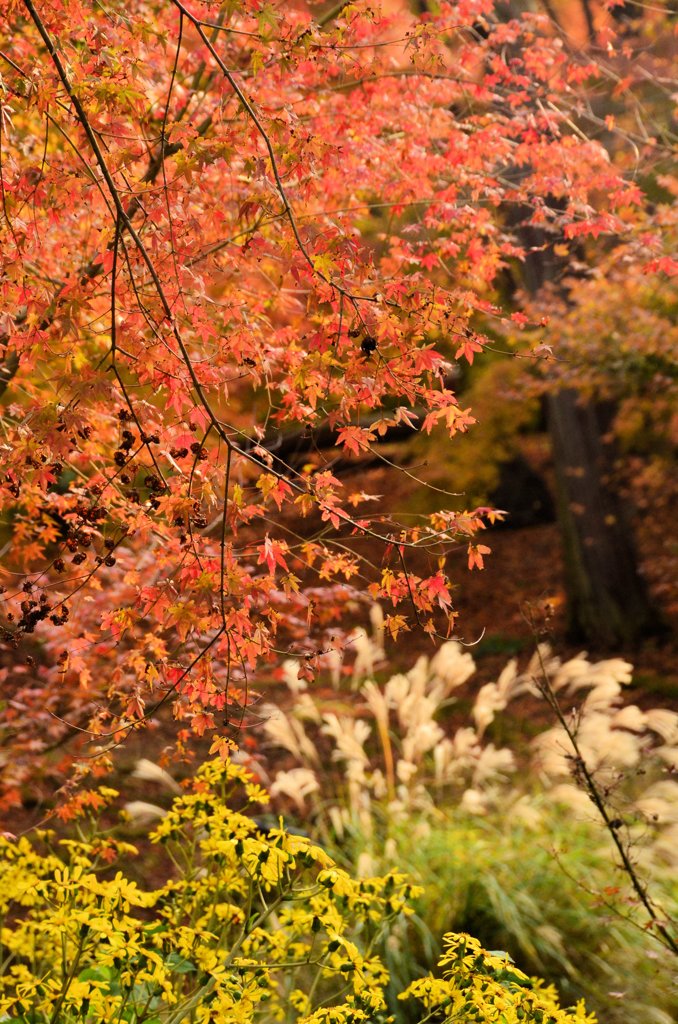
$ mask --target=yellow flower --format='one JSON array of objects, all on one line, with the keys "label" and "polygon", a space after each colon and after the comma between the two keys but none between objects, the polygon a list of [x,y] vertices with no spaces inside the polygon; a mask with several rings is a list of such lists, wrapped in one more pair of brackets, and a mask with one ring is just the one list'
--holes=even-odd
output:
[{"label": "yellow flower", "polygon": [[[306,838],[286,833],[283,824],[264,836],[246,815],[229,809],[224,793],[238,786],[240,803],[261,796],[245,769],[228,761],[209,762],[198,771],[193,792],[180,795],[152,838],[171,842],[179,874],[153,892],[145,892],[119,869],[113,878],[102,878],[97,869],[100,851],[132,852],[101,835],[88,842],[69,839],[58,842],[59,857],[38,852],[27,839],[0,843],[0,905],[12,923],[0,935],[9,956],[16,958],[0,980],[0,1017],[45,1021],[62,1005],[64,1019],[115,1020],[147,1012],[149,997],[155,1001],[153,1015],[163,1019],[192,1019],[201,1024],[252,1024],[258,1019],[283,1024],[294,1010],[296,1024],[370,1024],[386,1010],[387,969],[368,941],[404,909],[415,890],[398,871],[382,877],[354,879]],[[449,935],[441,962],[446,977],[418,979],[402,996],[418,999],[432,1017],[478,1020],[491,1024],[537,1024],[550,1013],[551,1024],[594,1024],[582,1006],[563,1011],[552,990],[537,984],[528,989],[527,978],[503,957],[488,952],[470,935]],[[322,983],[315,987],[309,979],[317,970]]]}]

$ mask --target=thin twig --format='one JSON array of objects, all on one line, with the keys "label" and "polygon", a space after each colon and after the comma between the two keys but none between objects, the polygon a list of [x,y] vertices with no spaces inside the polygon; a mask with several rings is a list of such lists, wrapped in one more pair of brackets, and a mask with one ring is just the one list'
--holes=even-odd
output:
[{"label": "thin twig", "polygon": [[659,911],[648,894],[647,888],[642,882],[630,857],[628,848],[622,840],[616,818],[611,816],[607,805],[596,780],[594,772],[588,766],[579,745],[576,732],[569,723],[561,708],[551,682],[540,646],[536,645],[541,675],[533,677],[538,690],[547,702],[568,739],[574,752],[573,764],[575,780],[581,781],[584,790],[596,809],[608,832],[619,855],[622,867],[639,901],[645,909],[649,918],[649,927],[660,939],[665,947],[674,954],[678,956],[678,942],[660,919]]}]

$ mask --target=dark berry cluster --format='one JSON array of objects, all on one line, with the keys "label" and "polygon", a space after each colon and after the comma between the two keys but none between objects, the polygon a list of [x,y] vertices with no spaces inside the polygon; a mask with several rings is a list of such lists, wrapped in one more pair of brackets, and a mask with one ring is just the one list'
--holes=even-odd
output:
[{"label": "dark berry cluster", "polygon": [[190,447],[191,452],[193,453],[198,461],[203,461],[207,460],[208,456],[207,449],[202,446],[199,442],[193,442]]},{"label": "dark berry cluster", "polygon": [[12,496],[18,499],[20,495],[21,488],[19,483],[13,480],[10,474],[6,474],[5,479],[7,485],[7,489]]},{"label": "dark berry cluster", "polygon": [[[22,586],[26,596],[20,605],[21,615],[17,621],[14,634],[8,630],[2,630],[2,639],[16,647],[20,635],[33,633],[37,624],[48,618],[54,625],[62,625],[69,619],[69,610],[66,604],[59,605],[53,610],[46,593],[42,592],[38,598],[33,596],[33,585],[29,581]],[[12,623],[16,620],[13,613],[8,613],[7,620]]]},{"label": "dark berry cluster", "polygon": [[207,527],[208,523],[207,519],[202,510],[200,503],[197,501],[193,503],[191,522],[197,529],[203,529]]}]

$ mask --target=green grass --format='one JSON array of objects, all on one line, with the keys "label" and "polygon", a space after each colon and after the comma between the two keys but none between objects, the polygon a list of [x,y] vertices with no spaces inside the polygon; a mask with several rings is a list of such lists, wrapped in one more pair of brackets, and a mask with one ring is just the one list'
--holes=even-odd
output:
[{"label": "green grass", "polygon": [[484,657],[498,655],[505,655],[512,657],[534,647],[534,640],[530,637],[512,637],[499,633],[497,634],[486,634],[471,650],[474,660],[478,661]]},{"label": "green grass", "polygon": [[633,682],[634,688],[640,691],[644,694],[651,694],[660,696],[664,698],[671,698],[678,701],[678,679],[674,676],[668,677],[651,673],[647,673],[639,672],[634,674]]},{"label": "green grass", "polygon": [[[486,948],[507,950],[523,969],[556,984],[566,1004],[585,996],[588,1007],[598,1013],[601,1024],[674,1024],[673,1009],[677,1005],[676,960],[643,930],[644,918],[617,897],[617,910],[604,906],[591,892],[624,886],[607,845],[606,832],[596,824],[576,823],[568,812],[551,808],[542,800],[542,823],[536,828],[526,825],[509,809],[488,819],[469,818],[456,812],[442,818],[427,831],[412,820],[386,826],[390,840],[387,857],[377,839],[370,851],[384,867],[396,866],[408,872],[425,890],[415,903],[416,914],[398,940],[390,943],[388,962],[395,988],[428,971],[437,959],[441,937],[448,931],[466,931],[478,937]],[[362,844],[357,834],[336,852],[346,863],[357,860]],[[678,913],[678,886],[653,893]],[[391,1008],[401,1022],[408,1022],[403,1004]],[[634,917],[637,923],[622,919],[621,914]]]}]

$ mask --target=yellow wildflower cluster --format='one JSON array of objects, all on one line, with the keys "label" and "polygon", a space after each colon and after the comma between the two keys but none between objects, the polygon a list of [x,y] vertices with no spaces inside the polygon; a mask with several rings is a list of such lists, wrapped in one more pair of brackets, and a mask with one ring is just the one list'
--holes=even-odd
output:
[{"label": "yellow wildflower cluster", "polygon": [[478,940],[466,934],[450,934],[444,937],[445,950],[439,962],[443,978],[426,977],[415,981],[399,998],[416,998],[427,1011],[426,1018],[435,1013],[437,1019],[482,1024],[595,1024],[595,1015],[587,1014],[582,1001],[575,1007],[564,1010],[559,1007],[555,989],[529,977],[517,969],[505,953],[491,953],[483,949]]},{"label": "yellow wildflower cluster", "polygon": [[[35,841],[0,839],[0,903],[1,935],[0,1020],[30,1021],[34,1024],[101,1024],[105,1021],[214,1024],[275,1024],[363,1024],[387,1020],[385,992],[390,978],[378,954],[393,919],[406,912],[413,889],[397,871],[378,878],[353,879],[307,838],[287,832],[282,825],[263,833],[246,813],[252,804],[268,799],[243,768],[228,761],[212,761],[200,768],[191,791],[179,796],[150,839],[167,852],[168,879],[160,889],[145,891],[110,864],[112,850],[119,860],[133,851],[130,845],[97,836],[91,841],[58,839],[44,832]],[[527,980],[504,961],[485,953],[473,939],[454,937],[442,962],[450,977],[417,981],[405,994],[418,997],[429,1013],[436,1008],[449,1020],[552,1022],[590,1022],[581,1010],[562,1012],[549,991],[526,988]]]}]

